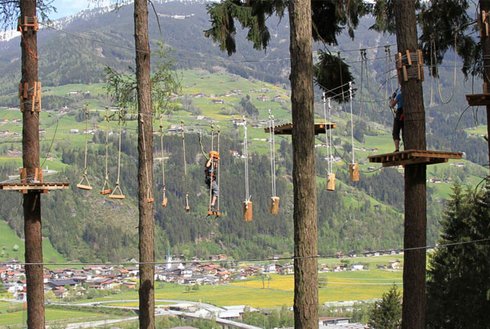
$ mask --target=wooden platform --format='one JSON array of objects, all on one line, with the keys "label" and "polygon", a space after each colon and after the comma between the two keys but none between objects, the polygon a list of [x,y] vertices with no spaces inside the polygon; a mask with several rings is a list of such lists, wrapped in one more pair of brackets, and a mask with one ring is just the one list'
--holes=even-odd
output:
[{"label": "wooden platform", "polygon": [[441,151],[419,150],[406,150],[400,152],[383,154],[375,155],[368,156],[369,161],[373,163],[382,163],[383,167],[397,166],[402,165],[425,164],[429,165],[447,162],[450,159],[462,159],[462,153],[458,152],[445,152]]},{"label": "wooden platform", "polygon": [[490,94],[470,94],[465,96],[470,106],[483,106],[490,105]]},{"label": "wooden platform", "polygon": [[[275,135],[292,135],[293,124],[291,123],[285,123],[287,124],[277,125],[279,126],[274,126],[273,131]],[[336,128],[336,123],[317,123],[314,125],[315,135],[317,135],[321,133],[325,133],[327,130]],[[268,133],[270,132],[270,128],[268,127],[263,129]]]},{"label": "wooden platform", "polygon": [[10,182],[0,182],[0,189],[3,190],[14,191],[18,191],[23,193],[27,193],[27,191],[40,191],[45,192],[53,190],[60,190],[69,188],[69,183],[61,182],[52,182],[32,183]]}]

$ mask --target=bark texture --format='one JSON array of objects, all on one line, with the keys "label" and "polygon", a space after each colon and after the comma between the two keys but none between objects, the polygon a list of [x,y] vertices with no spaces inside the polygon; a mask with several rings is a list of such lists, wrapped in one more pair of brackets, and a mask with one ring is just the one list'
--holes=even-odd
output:
[{"label": "bark texture", "polygon": [[148,31],[148,9],[146,0],[134,0],[135,43],[136,53],[136,71],[139,119],[138,124],[138,180],[139,188],[138,192],[139,220],[139,258],[140,262],[139,273],[140,277],[139,298],[139,321],[141,329],[155,328],[154,302],[154,214],[153,191],[153,137],[150,70],[150,51]]},{"label": "bark texture", "polygon": [[295,256],[294,267],[295,282],[294,295],[294,306],[295,328],[313,329],[318,327],[318,303],[317,240],[316,180],[315,171],[314,134],[313,81],[311,6],[311,2],[306,0],[294,0],[289,2],[289,16],[290,20],[291,90],[292,113],[293,129],[292,136],[293,158],[294,212],[294,239],[295,243],[294,252]]},{"label": "bark texture", "polygon": [[[426,299],[425,287],[426,267],[426,240],[427,220],[426,209],[427,205],[426,196],[426,165],[405,165],[405,213],[404,236],[404,261],[403,284],[402,329],[425,329]],[[410,79],[406,82],[401,81],[401,89],[404,99],[403,109],[405,117],[404,130],[404,150],[414,149],[426,150],[425,113],[423,102],[422,80]],[[395,0],[396,35],[399,53],[405,54],[406,50],[413,52],[417,50],[417,37],[415,7],[415,0]]]},{"label": "bark texture", "polygon": [[[27,325],[29,329],[45,328],[43,267],[42,238],[41,203],[40,191],[33,190],[23,195],[24,226],[25,242],[25,265],[27,292]],[[35,181],[35,169],[40,167],[39,152],[39,112],[35,109],[31,111],[35,84],[38,80],[37,32],[29,27],[23,34],[21,40],[22,64],[22,75],[21,82],[23,86],[27,83],[29,90],[27,94],[28,98],[24,100],[22,142],[23,166],[26,170],[28,184]],[[25,17],[36,18],[36,1],[30,0],[20,0],[21,21]]]}]

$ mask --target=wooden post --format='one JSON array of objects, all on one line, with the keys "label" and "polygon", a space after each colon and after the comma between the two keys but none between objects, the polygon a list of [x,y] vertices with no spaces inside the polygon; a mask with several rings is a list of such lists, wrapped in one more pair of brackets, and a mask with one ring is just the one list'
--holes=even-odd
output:
[{"label": "wooden post", "polygon": [[[484,80],[483,87],[483,93],[488,93],[488,85],[490,81],[489,75],[490,75],[490,34],[488,26],[490,22],[490,18],[488,13],[490,13],[490,1],[486,0],[480,0],[481,17],[486,20],[480,25],[482,30],[481,33],[481,40],[483,55],[483,65],[484,69],[483,82]],[[490,165],[490,105],[486,105],[487,119],[487,136],[489,163]]]},{"label": "wooden post", "polygon": [[148,7],[146,0],[134,0],[134,20],[136,63],[137,96],[138,100],[138,168],[139,246],[139,259],[140,263],[139,270],[140,277],[139,298],[139,329],[155,329],[154,276],[155,267],[154,242],[154,203],[149,201],[153,199],[153,133],[150,70],[150,50],[148,30]]},{"label": "wooden post", "polygon": [[[25,169],[26,183],[32,183],[40,166],[39,154],[40,150],[39,145],[39,107],[34,111],[28,110],[37,105],[35,97],[38,78],[37,31],[36,26],[29,26],[23,23],[35,20],[36,14],[36,1],[20,0],[20,27],[22,35],[21,41],[22,63],[22,72],[21,85],[29,88],[24,88],[20,103],[22,112],[23,127],[22,136],[23,165]],[[25,266],[27,290],[27,325],[29,329],[40,329],[45,327],[44,290],[42,240],[41,203],[41,194],[39,190],[30,190],[23,194],[24,227],[25,241]]]},{"label": "wooden post", "polygon": [[[425,329],[426,309],[425,283],[426,269],[426,230],[427,226],[426,201],[426,164],[405,165],[405,205],[404,238],[403,295],[402,318],[402,329]],[[401,91],[404,98],[404,139],[405,149],[426,150],[425,121],[425,111],[423,103],[422,81],[414,77],[408,77],[407,81],[401,80]],[[415,0],[394,0],[394,7],[398,51],[403,52],[407,51],[414,52],[418,50],[415,7]]]},{"label": "wooden post", "polygon": [[311,1],[307,0],[290,0],[288,7],[290,30],[290,46],[291,68],[290,74],[291,90],[292,119],[293,123],[292,132],[294,209],[293,213],[294,229],[294,327],[298,329],[315,329],[319,328],[318,313],[318,252],[317,199],[315,165],[315,148],[313,77]]}]

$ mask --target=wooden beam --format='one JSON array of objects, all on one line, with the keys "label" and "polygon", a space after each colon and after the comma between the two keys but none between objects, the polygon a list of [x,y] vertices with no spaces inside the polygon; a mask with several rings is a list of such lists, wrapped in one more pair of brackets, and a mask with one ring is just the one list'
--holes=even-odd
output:
[{"label": "wooden beam", "polygon": [[17,191],[25,191],[29,190],[36,191],[44,191],[55,190],[68,189],[69,183],[54,182],[34,183],[13,183],[0,183],[0,190]]},{"label": "wooden beam", "polygon": [[[285,123],[287,124],[278,125],[273,127],[273,131],[275,135],[292,135],[292,131],[293,125],[292,123]],[[328,123],[317,123],[314,125],[315,135],[321,134],[322,133],[326,133],[327,130],[336,128],[336,123],[330,122],[326,122]],[[270,132],[270,127],[268,127],[263,129],[268,133]]]},{"label": "wooden beam", "polygon": [[466,98],[470,106],[485,106],[490,105],[490,94],[484,94],[486,93],[482,94],[474,94],[466,95]]},{"label": "wooden beam", "polygon": [[376,155],[372,155],[368,157],[369,161],[373,163],[381,163],[383,167],[398,166],[402,165],[402,166],[418,164],[427,164],[427,165],[447,162],[450,159],[462,159],[462,153],[458,152],[450,152],[426,150],[407,150],[401,152],[389,153]]}]

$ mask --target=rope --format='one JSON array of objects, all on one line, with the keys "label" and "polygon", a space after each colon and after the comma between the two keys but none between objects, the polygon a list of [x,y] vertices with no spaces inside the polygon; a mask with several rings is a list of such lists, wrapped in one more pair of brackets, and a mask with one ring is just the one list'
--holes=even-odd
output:
[{"label": "rope", "polygon": [[[220,147],[220,131],[218,126],[217,137],[217,151],[221,158]],[[220,169],[218,169],[216,175],[217,175],[217,179],[218,191],[220,191]],[[219,212],[220,206],[220,199],[221,199],[218,195],[216,202],[217,201],[217,209]]]},{"label": "rope", "polygon": [[[360,86],[359,101],[362,102],[363,100],[363,94],[364,76],[364,71],[367,71],[367,62],[366,53],[366,49],[360,49],[361,63],[361,79]],[[364,108],[364,104],[361,104],[360,109],[360,116],[362,119],[362,115]],[[366,73],[366,78],[367,76],[367,72]]]},{"label": "rope", "polygon": [[161,160],[161,165],[162,177],[163,195],[163,199],[165,199],[166,195],[166,190],[165,171],[165,164],[164,153],[163,134],[163,118],[161,115],[160,120],[160,140]]},{"label": "rope", "polygon": [[85,144],[84,163],[84,175],[87,175],[87,171],[88,153],[88,123],[89,113],[87,108],[85,108],[85,112],[84,110],[86,124],[85,127]]},{"label": "rope", "polygon": [[118,150],[118,156],[117,173],[116,186],[119,186],[120,182],[121,161],[122,145],[122,126],[120,122],[119,124],[119,131]]},{"label": "rope", "polygon": [[[453,85],[451,93],[447,100],[444,100],[442,94],[442,89],[440,79],[439,77],[438,81],[438,91],[441,102],[443,105],[450,103],[454,95],[457,77],[457,71],[456,62],[454,59],[453,72]],[[433,56],[436,56],[437,52],[437,50],[436,45],[434,40],[432,40],[431,43],[431,51],[433,52],[431,55],[431,61]],[[456,51],[457,41],[457,34],[455,34],[454,39],[454,48]],[[437,71],[437,60],[436,60],[434,65]]]},{"label": "rope", "polygon": [[351,137],[352,155],[352,163],[355,163],[354,142],[354,134],[353,109],[353,105],[352,98],[353,100],[352,93],[352,82],[349,82],[349,91],[350,105],[351,123]]},{"label": "rope", "polygon": [[185,138],[184,127],[184,123],[185,122],[181,121],[181,132],[183,147],[183,155],[184,175],[184,187],[186,191],[185,196],[185,210],[188,211],[190,210],[189,201],[189,194],[187,190],[187,172],[186,155]]},{"label": "rope", "polygon": [[105,137],[105,175],[103,187],[102,186],[102,191],[106,191],[105,190],[109,184],[108,165],[108,157],[109,143],[108,145],[109,139],[109,117],[107,113],[106,112],[105,118],[107,125]]},{"label": "rope", "polygon": [[247,128],[247,124],[245,118],[243,118],[244,134],[243,156],[245,159],[245,201],[249,202],[251,198],[249,188],[249,173],[248,152],[248,143]]},{"label": "rope", "polygon": [[[326,154],[327,164],[327,173],[331,173],[331,157],[330,140],[327,128],[327,114],[326,101],[327,101],[325,92],[324,94],[323,92],[323,110],[324,114],[325,130],[325,145],[327,150]],[[328,98],[328,104],[330,108],[330,98]]]},{"label": "rope", "polygon": [[271,109],[269,109],[269,124],[270,144],[270,148],[271,170],[271,186],[272,196],[275,197],[277,196],[276,183],[276,172],[275,165],[276,167],[275,156],[275,144],[274,123],[274,117],[272,114]]},{"label": "rope", "polygon": [[[215,165],[214,161],[210,156],[211,166],[211,173],[209,176],[210,183],[209,186],[209,194],[208,211],[211,211],[212,197],[212,191],[213,179],[212,175],[216,174],[215,173]],[[211,149],[213,152],[214,148],[214,126],[211,126]]]},{"label": "rope", "polygon": [[146,194],[147,202],[151,202],[152,198],[151,193],[151,186],[150,182],[148,164],[146,150],[146,142],[144,124],[145,124],[142,116],[140,114],[141,131],[143,146],[143,153],[145,165],[145,171],[146,177],[147,189]]}]

